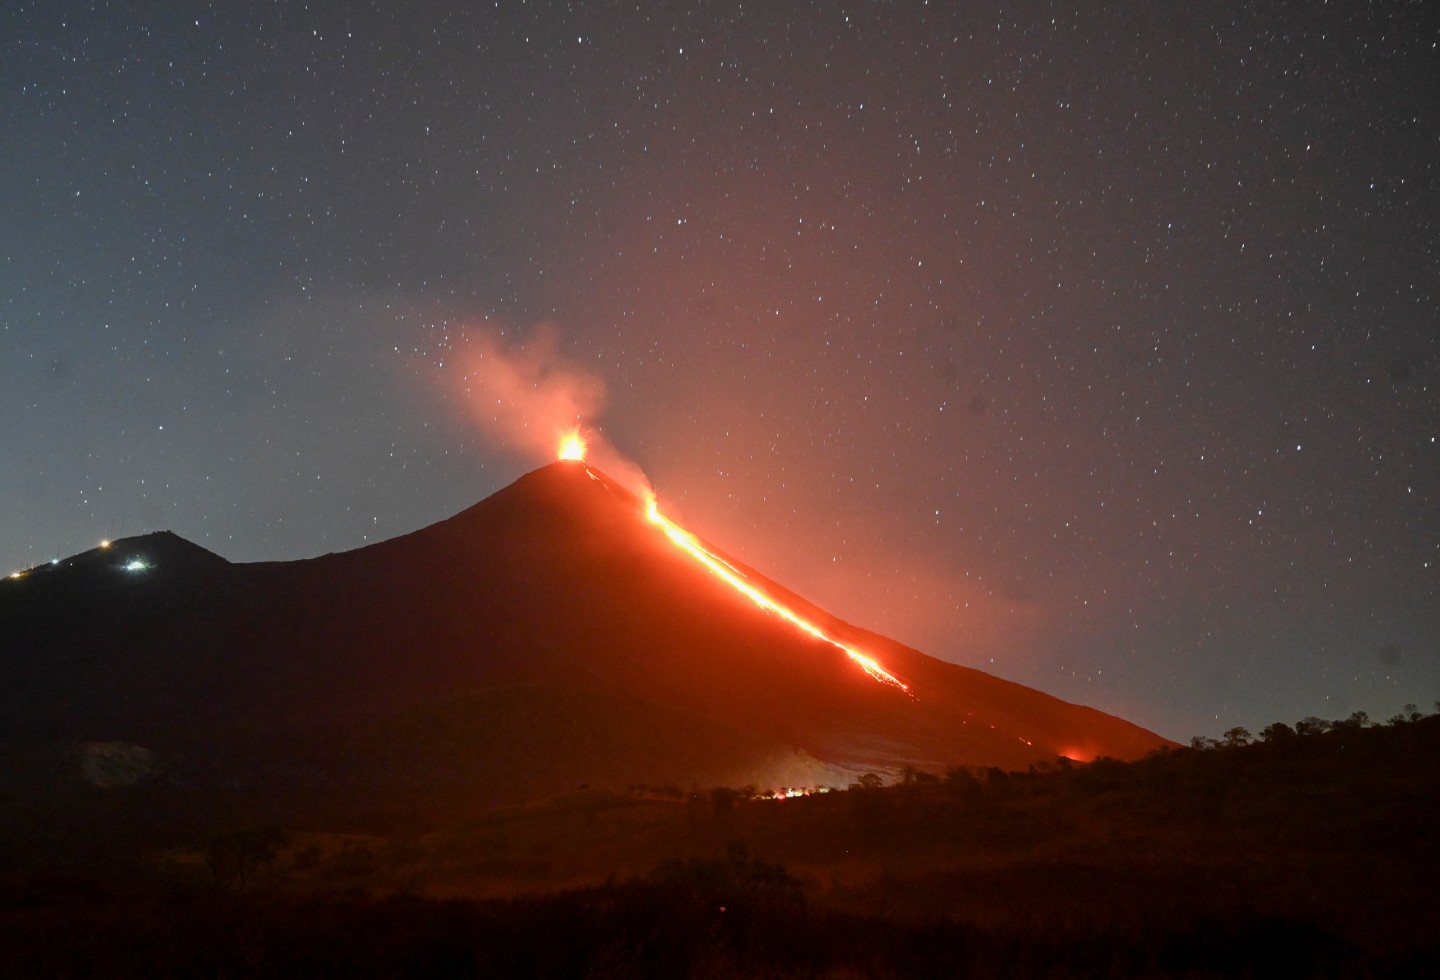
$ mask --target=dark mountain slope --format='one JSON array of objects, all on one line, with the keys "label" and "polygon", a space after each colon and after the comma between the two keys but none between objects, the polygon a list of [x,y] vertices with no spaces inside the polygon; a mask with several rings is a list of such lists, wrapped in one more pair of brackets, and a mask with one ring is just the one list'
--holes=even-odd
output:
[{"label": "dark mountain slope", "polygon": [[1018,767],[1065,753],[1136,758],[1164,741],[1128,723],[971,669],[945,663],[837,620],[736,563],[803,613],[864,647],[909,685],[910,693],[874,681],[837,649],[760,610],[679,551],[645,516],[641,501],[582,463],[555,463],[437,525],[359,550],[295,562],[234,565],[167,533],[127,539],[0,586],[0,739],[128,740],[251,778],[372,788],[383,796],[404,785],[476,800],[530,795],[590,782],[835,782],[862,770],[961,764]]}]

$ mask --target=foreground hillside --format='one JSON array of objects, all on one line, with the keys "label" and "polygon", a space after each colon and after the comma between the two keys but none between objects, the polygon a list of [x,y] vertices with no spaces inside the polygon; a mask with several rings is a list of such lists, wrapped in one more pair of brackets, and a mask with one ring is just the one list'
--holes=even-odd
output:
[{"label": "foreground hillside", "polygon": [[[1272,727],[1263,743],[1160,752],[1135,763],[1054,764],[1019,772],[957,768],[940,775],[911,770],[904,783],[789,799],[748,799],[745,791],[634,787],[627,793],[579,792],[421,835],[337,834],[311,829],[217,824],[185,846],[157,849],[141,840],[110,840],[108,851],[65,869],[57,858],[20,861],[0,881],[0,957],[17,975],[684,976],[1425,976],[1440,966],[1440,844],[1433,830],[1440,807],[1440,715],[1374,727],[1356,721],[1303,735]],[[107,817],[141,805],[157,787],[82,788],[93,836],[105,838]],[[27,801],[0,798],[10,817]]]}]

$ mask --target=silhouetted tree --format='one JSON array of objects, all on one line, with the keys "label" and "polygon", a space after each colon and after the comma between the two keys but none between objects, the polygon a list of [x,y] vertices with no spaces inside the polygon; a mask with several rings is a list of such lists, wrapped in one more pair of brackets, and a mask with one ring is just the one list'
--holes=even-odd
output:
[{"label": "silhouetted tree", "polygon": [[740,793],[728,787],[716,786],[710,790],[709,796],[713,811],[718,814],[729,814],[734,808],[736,803],[741,797]]},{"label": "silhouetted tree", "polygon": [[1276,722],[1269,725],[1260,732],[1260,739],[1268,743],[1281,742],[1296,737],[1296,731],[1288,725],[1282,722]]},{"label": "silhouetted tree", "polygon": [[986,776],[987,784],[993,788],[1004,788],[1010,786],[1010,778],[1008,773],[997,767],[991,766],[986,771]]},{"label": "silhouetted tree", "polygon": [[925,783],[932,783],[938,781],[938,777],[927,771],[921,770],[913,766],[906,766],[902,772],[902,781],[903,785],[915,785]]},{"label": "silhouetted tree", "polygon": [[947,769],[945,775],[945,783],[951,793],[962,798],[969,798],[978,794],[982,788],[981,780],[976,776],[975,771],[968,767],[954,766]]},{"label": "silhouetted tree", "polygon": [[1250,744],[1252,736],[1247,728],[1236,726],[1224,732],[1222,737],[1225,746],[1230,747],[1238,747]]},{"label": "silhouetted tree", "polygon": [[877,774],[872,772],[867,772],[859,777],[856,783],[852,784],[852,788],[856,788],[862,790],[877,790],[883,787],[883,778]]},{"label": "silhouetted tree", "polygon": [[1331,723],[1316,716],[1311,715],[1300,720],[1295,726],[1296,734],[1307,736],[1321,734],[1331,729]]}]

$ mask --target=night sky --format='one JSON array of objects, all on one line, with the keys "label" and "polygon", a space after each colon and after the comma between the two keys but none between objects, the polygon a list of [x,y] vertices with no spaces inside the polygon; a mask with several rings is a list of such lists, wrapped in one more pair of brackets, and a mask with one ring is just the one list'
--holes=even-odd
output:
[{"label": "night sky", "polygon": [[667,513],[838,615],[931,653],[1127,717],[1173,738],[1365,710],[1376,720],[1440,698],[1440,14],[1427,3],[1106,4],[816,3],[116,3],[10,2],[0,17],[0,570],[24,568],[117,537],[168,528],[234,561],[298,558],[358,547],[444,519],[546,462],[557,414],[571,413],[649,475]]}]

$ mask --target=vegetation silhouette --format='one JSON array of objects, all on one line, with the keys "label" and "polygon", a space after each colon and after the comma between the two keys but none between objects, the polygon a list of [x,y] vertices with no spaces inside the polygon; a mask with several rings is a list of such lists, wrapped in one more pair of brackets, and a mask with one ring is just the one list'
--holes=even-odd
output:
[{"label": "vegetation silhouette", "polygon": [[[1019,772],[954,766],[941,775],[912,769],[889,787],[861,777],[853,790],[776,800],[753,788],[585,790],[420,834],[380,834],[252,821],[242,794],[206,803],[161,780],[105,788],[77,781],[48,801],[71,818],[53,822],[39,849],[21,811],[44,816],[47,800],[23,793],[25,765],[0,769],[5,864],[0,872],[0,958],[7,976],[534,976],[538,977],[1167,976],[1388,977],[1432,975],[1440,964],[1440,851],[1433,820],[1440,807],[1440,719],[1409,707],[1382,727],[1363,717],[1265,726],[1257,738],[1236,732],[1133,762],[1058,760]],[[177,792],[186,802],[180,817],[164,804]],[[4,761],[39,758],[11,745]]]}]

